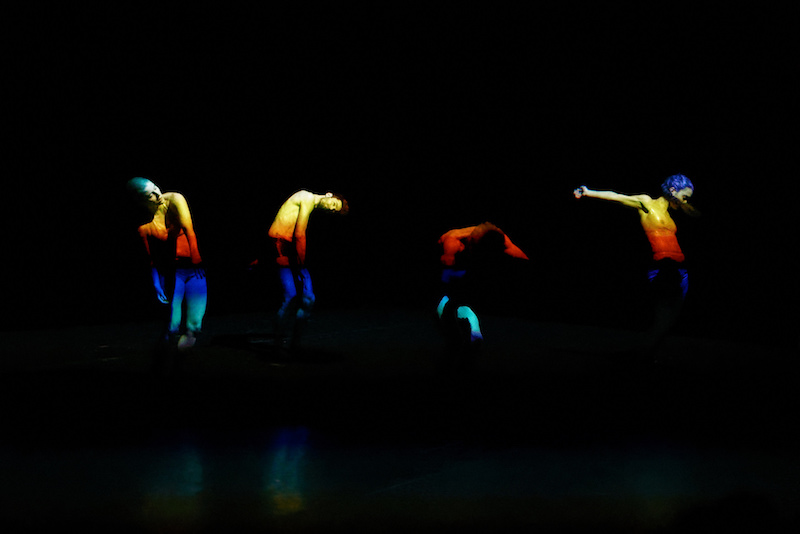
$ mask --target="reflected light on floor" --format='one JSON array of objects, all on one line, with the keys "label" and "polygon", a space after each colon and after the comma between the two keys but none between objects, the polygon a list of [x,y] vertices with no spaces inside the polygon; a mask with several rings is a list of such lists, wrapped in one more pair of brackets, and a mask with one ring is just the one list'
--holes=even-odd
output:
[{"label": "reflected light on floor", "polygon": [[203,487],[203,468],[200,453],[192,443],[183,443],[177,450],[167,454],[153,465],[148,487],[143,500],[143,516],[146,522],[164,525],[197,525],[203,520],[202,503],[200,497]]},{"label": "reflected light on floor", "polygon": [[264,482],[270,508],[274,515],[288,515],[304,510],[304,458],[307,450],[308,428],[304,427],[295,428],[284,428],[277,431],[272,443],[269,453],[270,457],[266,467]]}]

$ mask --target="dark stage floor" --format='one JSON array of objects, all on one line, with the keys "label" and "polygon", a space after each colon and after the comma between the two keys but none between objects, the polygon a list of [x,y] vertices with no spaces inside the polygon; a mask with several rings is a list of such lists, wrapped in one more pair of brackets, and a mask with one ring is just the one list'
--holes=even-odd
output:
[{"label": "dark stage floor", "polygon": [[223,527],[257,531],[508,531],[526,527],[562,531],[779,531],[797,526],[800,486],[796,427],[797,371],[795,351],[715,340],[669,337],[655,366],[626,352],[635,336],[616,330],[497,317],[484,317],[485,346],[470,367],[455,366],[429,316],[420,310],[390,309],[319,310],[309,326],[301,352],[288,361],[270,349],[265,316],[249,314],[208,317],[204,338],[177,377],[157,380],[147,373],[158,324],[145,323],[1,334],[4,407],[0,528],[5,532],[95,526],[134,531],[215,531]]}]

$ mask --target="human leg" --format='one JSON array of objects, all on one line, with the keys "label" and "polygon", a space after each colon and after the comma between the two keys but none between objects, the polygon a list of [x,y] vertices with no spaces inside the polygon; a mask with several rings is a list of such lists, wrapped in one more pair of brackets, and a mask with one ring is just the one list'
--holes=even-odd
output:
[{"label": "human leg", "polygon": [[307,320],[315,303],[315,295],[313,291],[312,283],[310,275],[307,269],[305,268],[299,270],[298,275],[295,280],[297,284],[297,291],[301,296],[298,304],[297,319],[303,320]]},{"label": "human leg", "polygon": [[437,305],[437,318],[441,321],[445,312],[446,307],[450,300],[450,298],[445,294],[439,301]]},{"label": "human leg", "polygon": [[653,306],[653,317],[652,324],[646,334],[649,346],[653,349],[660,344],[663,339],[678,321],[688,289],[688,273],[686,269],[680,269],[673,265],[669,265],[665,268],[659,268],[651,269],[648,273]]},{"label": "human leg", "polygon": [[[467,271],[463,269],[443,268],[440,279],[443,295],[437,306],[437,315],[441,325],[447,330],[458,331],[458,336],[468,335],[469,343],[474,344],[479,343],[483,338],[480,328],[479,320],[472,307],[466,304],[469,300],[468,294]],[[460,332],[465,329],[468,332]]]},{"label": "human leg", "polygon": [[196,268],[187,270],[184,283],[185,290],[186,316],[185,332],[181,337],[178,343],[178,349],[185,350],[193,347],[202,328],[202,323],[207,305],[207,285],[204,273]]},{"label": "human leg", "polygon": [[297,290],[294,273],[290,267],[279,267],[279,278],[282,289],[282,302],[275,316],[274,326],[276,341],[282,342],[288,328],[289,323],[293,320],[296,313],[297,301]]},{"label": "human leg", "polygon": [[436,363],[438,372],[449,376],[469,372],[472,368],[475,358],[480,354],[482,335],[480,331],[478,318],[472,309],[456,296],[443,295],[438,303],[436,310],[436,322],[444,338],[445,342],[441,355]]},{"label": "human leg", "polygon": [[296,345],[308,321],[315,302],[315,296],[310,275],[306,268],[302,268],[298,272],[295,278],[297,298],[297,304],[293,329],[292,344]]},{"label": "human leg", "polygon": [[170,300],[169,304],[170,308],[170,315],[168,331],[171,336],[179,333],[182,321],[182,310],[186,287],[184,278],[177,271],[173,277],[173,289],[170,295]]},{"label": "human leg", "polygon": [[479,344],[483,339],[482,333],[480,329],[479,319],[473,310],[468,306],[459,306],[456,311],[456,316],[458,320],[466,321],[469,327],[469,338],[470,344]]},{"label": "human leg", "polygon": [[176,374],[178,355],[178,340],[182,317],[182,306],[185,287],[183,281],[178,278],[176,271],[169,271],[165,273],[160,273],[161,284],[168,299],[168,313],[166,329],[157,342],[154,350],[151,371],[154,376],[162,378]]},{"label": "human leg", "polygon": [[437,306],[437,315],[438,323],[444,334],[448,338],[457,345],[462,345],[464,344],[476,346],[484,339],[480,327],[480,322],[478,316],[470,306],[459,300],[445,295],[440,300]]}]

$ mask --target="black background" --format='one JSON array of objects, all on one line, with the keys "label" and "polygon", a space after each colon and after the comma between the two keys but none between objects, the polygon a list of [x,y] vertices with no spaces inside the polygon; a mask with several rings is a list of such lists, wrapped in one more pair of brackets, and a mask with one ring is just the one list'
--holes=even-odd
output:
[{"label": "black background", "polygon": [[149,177],[166,191],[179,190],[188,198],[209,276],[210,314],[270,309],[274,299],[267,273],[249,272],[245,266],[266,247],[265,231],[281,202],[295,190],[337,191],[350,200],[351,214],[343,219],[315,213],[309,229],[309,253],[320,306],[426,306],[432,297],[438,261],[437,238],[447,230],[491,219],[533,259],[523,267],[513,263],[498,285],[510,312],[538,319],[631,326],[640,316],[641,271],[647,263],[648,246],[634,213],[599,201],[573,199],[572,190],[579,185],[655,195],[663,178],[681,172],[692,178],[701,219],[678,218],[679,238],[693,266],[692,287],[680,328],[685,334],[795,345],[796,262],[787,228],[793,215],[792,157],[796,96],[789,84],[795,73],[788,14],[745,8],[701,11],[572,6],[508,7],[466,4],[416,6],[375,4],[370,6],[232,7],[61,7],[8,13],[4,50],[6,157],[3,328],[11,330],[149,318],[156,307],[123,184],[132,176]]}]

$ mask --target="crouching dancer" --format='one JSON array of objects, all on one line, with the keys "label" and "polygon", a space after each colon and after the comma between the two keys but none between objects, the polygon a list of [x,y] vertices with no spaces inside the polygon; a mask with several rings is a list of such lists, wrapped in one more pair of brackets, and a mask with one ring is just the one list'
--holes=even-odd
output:
[{"label": "crouching dancer", "polygon": [[[281,305],[276,315],[274,331],[276,342],[283,348],[295,348],[299,341],[303,328],[307,321],[315,302],[311,278],[306,263],[307,228],[311,214],[317,209],[344,215],[348,213],[349,209],[347,202],[342,198],[329,192],[325,194],[317,194],[301,189],[288,198],[282,205],[278,211],[268,233],[274,244],[280,280],[283,292]],[[287,332],[291,329],[291,335]]]},{"label": "crouching dancer", "polygon": [[494,272],[497,262],[505,256],[527,260],[527,255],[509,239],[501,229],[488,221],[478,225],[447,231],[439,240],[443,253],[440,259],[442,268],[441,277],[441,297],[437,306],[437,316],[448,337],[455,336],[459,343],[471,348],[478,348],[483,340],[479,319],[473,308],[473,297],[483,289],[475,287],[475,280],[469,276],[471,272],[488,268]]},{"label": "crouching dancer", "polygon": [[[150,260],[153,285],[158,299],[161,303],[169,305],[169,319],[166,332],[156,356],[155,371],[159,373],[176,371],[183,352],[193,347],[201,330],[207,303],[207,291],[206,278],[188,204],[183,195],[177,192],[163,192],[149,179],[138,177],[128,181],[128,189],[145,209],[150,216],[150,220],[138,227],[138,231]],[[174,369],[165,369],[169,365],[174,365]],[[173,361],[167,356],[178,356]]]}]

